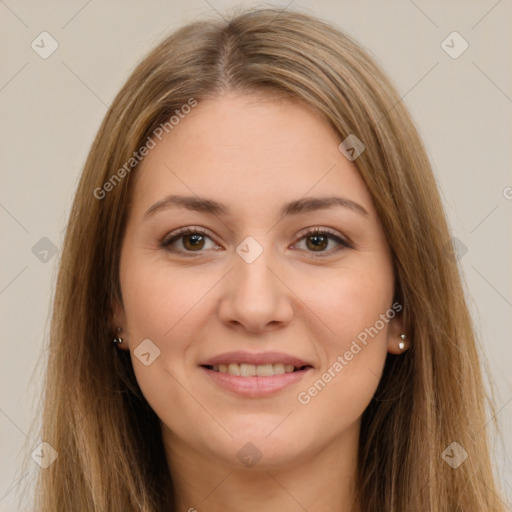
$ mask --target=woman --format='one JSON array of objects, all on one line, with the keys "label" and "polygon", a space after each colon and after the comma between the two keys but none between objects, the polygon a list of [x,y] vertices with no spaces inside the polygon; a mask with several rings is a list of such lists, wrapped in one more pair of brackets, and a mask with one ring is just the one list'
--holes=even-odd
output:
[{"label": "woman", "polygon": [[80,180],[66,235],[53,311],[42,437],[59,455],[40,475],[37,499],[39,511],[287,510],[394,511],[502,511],[490,460],[484,413],[484,393],[473,331],[437,187],[423,145],[400,98],[376,63],[350,38],[315,18],[294,12],[266,9],[243,12],[228,22],[198,22],[182,28],[163,41],[139,65],[115,99],[94,142]]}]

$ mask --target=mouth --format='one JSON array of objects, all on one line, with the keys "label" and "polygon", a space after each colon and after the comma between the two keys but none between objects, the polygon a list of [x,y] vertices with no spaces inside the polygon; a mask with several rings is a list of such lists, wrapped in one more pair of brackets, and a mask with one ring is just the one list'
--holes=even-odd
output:
[{"label": "mouth", "polygon": [[226,374],[248,378],[251,377],[271,377],[280,375],[305,371],[313,367],[309,365],[296,366],[282,362],[278,362],[274,363],[262,364],[232,363],[209,365],[200,365],[206,369],[217,373]]},{"label": "mouth", "polygon": [[198,364],[209,380],[215,384],[215,389],[221,390],[237,397],[250,398],[264,398],[273,396],[286,389],[295,385],[309,374],[315,370],[314,366],[308,362],[291,355],[277,352],[253,353],[242,351],[220,354]]}]

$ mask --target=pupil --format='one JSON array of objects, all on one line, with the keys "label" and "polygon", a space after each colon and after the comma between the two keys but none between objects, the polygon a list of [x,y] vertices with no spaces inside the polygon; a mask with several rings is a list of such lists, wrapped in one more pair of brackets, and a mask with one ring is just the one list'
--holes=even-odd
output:
[{"label": "pupil", "polygon": [[184,238],[184,244],[187,249],[194,249],[201,248],[204,244],[203,235],[199,234],[194,234],[190,235],[186,235]]},{"label": "pupil", "polygon": [[[309,237],[308,238],[308,246],[314,250],[315,252],[319,249],[325,249],[327,245],[327,237],[326,237],[322,235],[314,235]],[[310,242],[312,242],[312,245],[310,245]]]}]

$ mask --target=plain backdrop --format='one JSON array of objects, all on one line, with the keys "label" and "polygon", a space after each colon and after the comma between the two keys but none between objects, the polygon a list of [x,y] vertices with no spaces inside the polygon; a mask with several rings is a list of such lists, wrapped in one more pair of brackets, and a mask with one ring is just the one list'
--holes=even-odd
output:
[{"label": "plain backdrop", "polygon": [[[2,339],[0,362],[0,444],[2,452],[0,467],[0,510],[17,510],[15,498],[33,472],[22,472],[21,463],[42,440],[30,437],[29,429],[37,407],[34,398],[42,385],[38,372],[34,372],[46,331],[60,248],[74,191],[90,145],[109,104],[139,59],[172,29],[201,17],[227,16],[231,7],[265,5],[217,0],[163,1],[86,1],[36,2],[0,0],[0,32],[2,55],[0,78],[1,159],[0,218],[2,233],[0,296]],[[385,1],[288,1],[269,4],[304,11],[329,21],[356,38],[383,65],[412,113],[426,144],[445,203],[467,285],[468,298],[497,389],[497,416],[505,439],[496,443],[496,464],[509,501],[512,494],[512,384],[511,380],[512,354],[511,217],[512,201],[511,148],[512,136],[511,37],[512,0],[446,1],[407,0]],[[53,45],[59,45],[50,56],[42,57]],[[455,55],[468,44],[462,55]]]}]

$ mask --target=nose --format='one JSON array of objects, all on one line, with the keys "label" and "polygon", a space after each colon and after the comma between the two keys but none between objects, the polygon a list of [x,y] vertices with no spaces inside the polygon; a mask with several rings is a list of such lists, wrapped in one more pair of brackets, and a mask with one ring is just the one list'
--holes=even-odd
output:
[{"label": "nose", "polygon": [[269,255],[269,251],[265,250],[255,261],[248,263],[237,254],[234,255],[234,267],[226,277],[218,311],[220,320],[231,327],[242,328],[252,333],[276,330],[288,324],[293,316],[293,294],[286,284],[275,260]]}]

